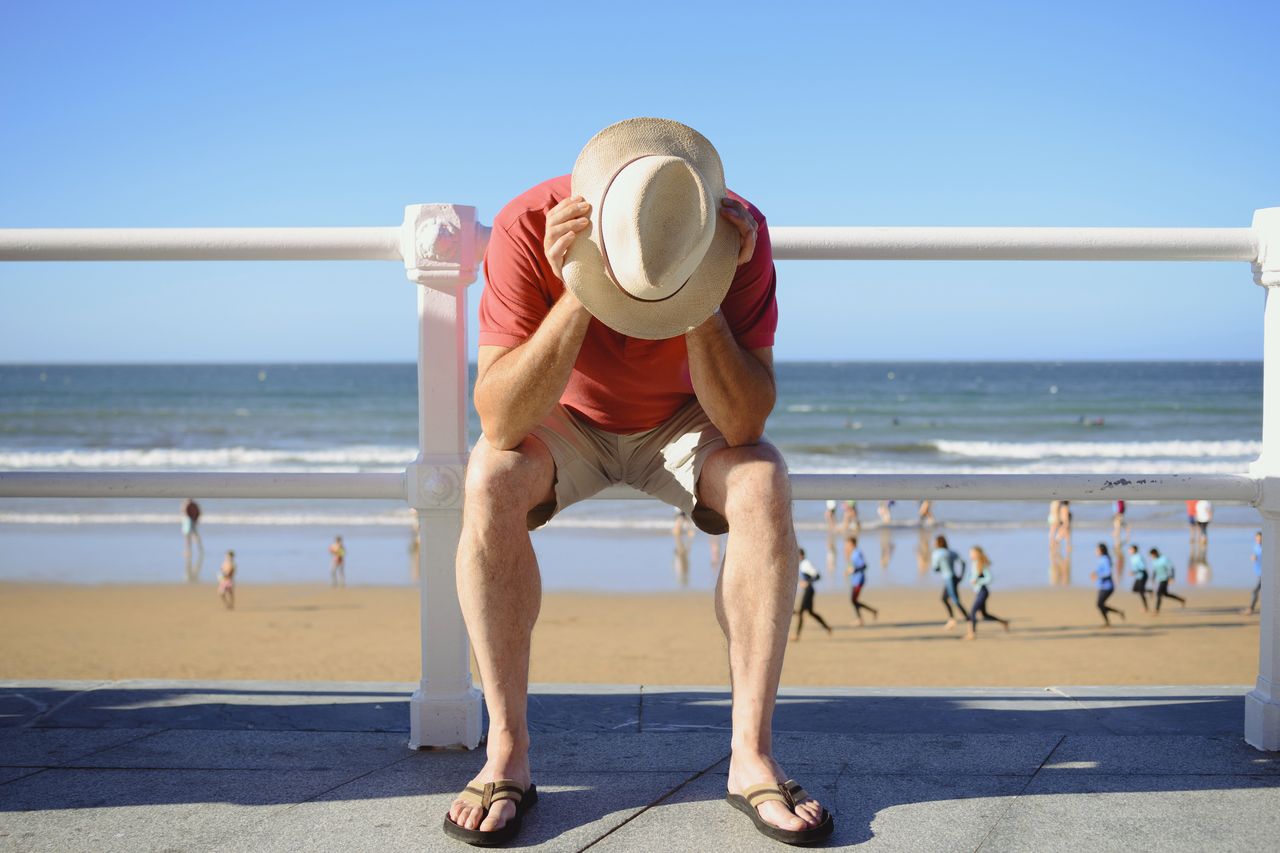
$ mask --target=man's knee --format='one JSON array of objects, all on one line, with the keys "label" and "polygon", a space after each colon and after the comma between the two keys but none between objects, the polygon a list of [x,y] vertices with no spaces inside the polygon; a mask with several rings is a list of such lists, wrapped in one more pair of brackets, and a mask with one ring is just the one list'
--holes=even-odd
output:
[{"label": "man's knee", "polygon": [[791,494],[787,466],[779,450],[771,444],[764,443],[757,445],[733,447],[722,451],[727,468],[724,479],[726,517],[747,513],[760,512],[768,514],[789,513]]},{"label": "man's knee", "polygon": [[540,440],[529,436],[515,450],[497,450],[482,437],[473,450],[467,466],[465,490],[465,500],[468,508],[484,508],[490,511],[520,513],[526,513],[535,506],[548,500],[554,483],[554,464],[549,451]]}]

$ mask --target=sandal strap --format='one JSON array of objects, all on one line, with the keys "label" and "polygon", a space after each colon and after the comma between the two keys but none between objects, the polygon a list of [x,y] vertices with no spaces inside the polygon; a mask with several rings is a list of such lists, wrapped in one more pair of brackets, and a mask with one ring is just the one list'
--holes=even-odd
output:
[{"label": "sandal strap", "polygon": [[764,783],[746,788],[742,795],[753,808],[765,802],[775,801],[784,803],[788,809],[794,811],[795,801],[790,790],[781,784],[775,783]]},{"label": "sandal strap", "polygon": [[468,806],[479,807],[487,812],[493,803],[502,800],[513,800],[517,805],[523,800],[524,790],[517,782],[510,780],[499,780],[485,783],[481,789],[468,784],[458,797]]},{"label": "sandal strap", "polygon": [[794,804],[798,804],[813,798],[793,779],[790,779],[781,784],[790,792]]}]

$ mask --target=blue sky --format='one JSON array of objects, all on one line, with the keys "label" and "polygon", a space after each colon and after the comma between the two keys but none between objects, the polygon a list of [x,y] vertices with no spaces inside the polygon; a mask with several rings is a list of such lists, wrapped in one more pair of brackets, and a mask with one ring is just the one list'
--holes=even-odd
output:
[{"label": "blue sky", "polygon": [[[567,172],[585,139],[614,120],[645,114],[675,118],[698,128],[718,146],[730,185],[760,205],[773,225],[1028,225],[1247,226],[1255,208],[1280,204],[1280,78],[1272,62],[1280,5],[1273,2],[1040,3],[706,3],[582,4],[478,3],[68,3],[6,3],[0,27],[0,227],[393,225],[409,202],[473,203],[486,223],[508,198],[546,177]],[[1262,294],[1244,264],[780,263],[779,359],[1260,358]],[[414,291],[396,262],[0,264],[0,361],[383,361],[415,358]],[[482,282],[469,291],[473,315]]]}]

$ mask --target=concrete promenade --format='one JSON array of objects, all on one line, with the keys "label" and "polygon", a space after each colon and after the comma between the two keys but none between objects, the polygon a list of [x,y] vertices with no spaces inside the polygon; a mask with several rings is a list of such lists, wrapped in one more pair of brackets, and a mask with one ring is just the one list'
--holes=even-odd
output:
[{"label": "concrete promenade", "polygon": [[[829,847],[900,851],[1108,850],[1211,851],[1275,849],[1280,833],[1280,753],[1259,753],[1242,743],[1244,687],[951,689],[797,689],[784,692],[776,718],[776,752],[786,768],[834,811],[838,829]],[[440,823],[449,802],[482,761],[478,753],[412,752],[405,747],[410,683],[0,682],[0,851],[466,850],[441,834]],[[534,777],[543,796],[529,815],[520,841],[543,851],[658,851],[783,850],[755,833],[748,820],[723,803],[728,756],[728,701],[724,689],[539,685],[529,705],[535,733]]]}]

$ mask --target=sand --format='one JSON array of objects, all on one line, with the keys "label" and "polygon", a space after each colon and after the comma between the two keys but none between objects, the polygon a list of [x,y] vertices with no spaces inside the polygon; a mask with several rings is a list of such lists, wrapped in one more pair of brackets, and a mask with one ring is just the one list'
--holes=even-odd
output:
[{"label": "sand", "polygon": [[[239,679],[415,681],[419,678],[418,591],[409,587],[240,586],[236,611],[224,611],[212,585],[76,585],[0,583],[0,679]],[[848,602],[837,592],[818,595],[816,608],[834,627],[830,636],[807,618],[801,641],[789,647],[782,683],[797,686],[1004,686],[1070,684],[1250,684],[1257,677],[1258,619],[1238,614],[1249,593],[1230,589],[1180,589],[1191,601],[1186,610],[1174,606],[1157,619],[1145,616],[1132,593],[1116,593],[1111,603],[1128,610],[1128,621],[1102,631],[1090,589],[1082,588],[996,591],[989,610],[1014,621],[1008,635],[995,623],[981,624],[976,642],[962,641],[963,628],[944,632],[942,607],[932,591],[881,588],[865,598],[882,611],[880,620],[860,629],[851,625]],[[727,684],[724,648],[708,592],[652,594],[548,593],[535,635],[532,680],[555,683]]]}]

